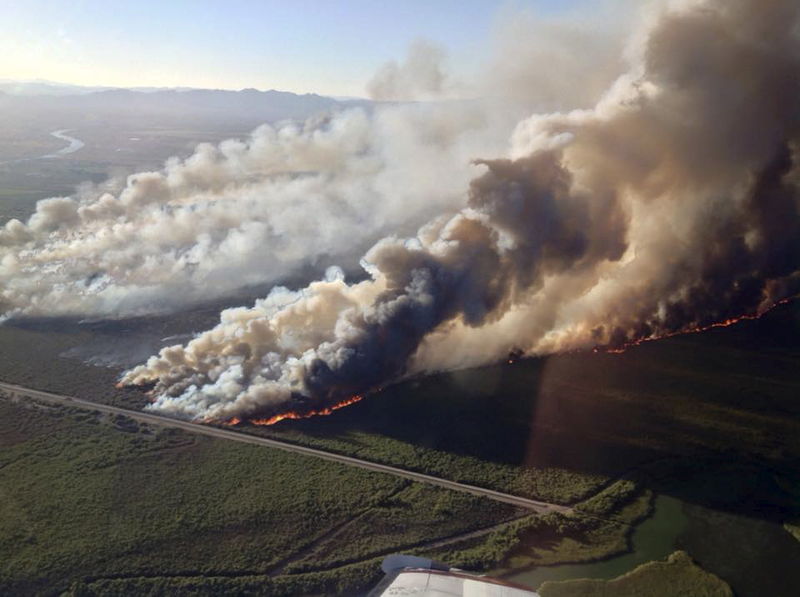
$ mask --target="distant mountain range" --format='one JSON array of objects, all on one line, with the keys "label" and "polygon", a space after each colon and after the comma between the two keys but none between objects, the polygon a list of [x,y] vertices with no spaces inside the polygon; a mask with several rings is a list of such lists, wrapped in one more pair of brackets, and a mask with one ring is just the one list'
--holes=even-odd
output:
[{"label": "distant mountain range", "polygon": [[[0,78],[0,93],[28,96],[43,95],[53,96],[80,95],[103,91],[120,91],[124,90],[148,93],[170,91],[232,91],[230,90],[215,90],[204,88],[185,87],[181,86],[175,87],[126,87],[104,86],[89,86],[72,84],[40,79],[20,80]],[[323,96],[342,101],[363,101],[363,98],[353,97]],[[245,89],[241,91],[254,91],[251,89]]]},{"label": "distant mountain range", "polygon": [[316,94],[298,94],[276,90],[260,91],[255,89],[231,90],[189,89],[116,88],[86,87],[43,81],[16,81],[0,80],[0,122],[33,121],[61,126],[75,126],[134,119],[143,124],[168,123],[175,125],[190,124],[195,121],[212,122],[219,126],[271,122],[289,119],[301,120],[320,112],[335,111],[354,106],[368,107],[372,102],[355,99],[336,99]]},{"label": "distant mountain range", "polygon": [[24,80],[0,79],[0,92],[11,95],[23,95],[27,96],[36,95],[49,95],[53,96],[82,94],[111,89],[113,87],[97,86],[85,86],[62,83],[38,79],[32,80]]}]

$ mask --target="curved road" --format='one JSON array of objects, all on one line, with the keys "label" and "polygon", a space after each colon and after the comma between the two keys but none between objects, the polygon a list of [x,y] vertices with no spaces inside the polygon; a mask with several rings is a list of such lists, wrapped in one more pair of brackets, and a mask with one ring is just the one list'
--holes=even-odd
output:
[{"label": "curved road", "polygon": [[140,411],[135,411],[37,390],[11,384],[0,382],[0,389],[16,396],[21,396],[49,402],[112,414],[124,415],[138,421],[159,426],[176,428],[203,435],[284,450],[373,471],[380,472],[482,497],[524,508],[540,513],[558,512],[564,514],[569,514],[574,510],[569,507],[521,497],[429,475],[326,451],[220,428],[170,418]]}]

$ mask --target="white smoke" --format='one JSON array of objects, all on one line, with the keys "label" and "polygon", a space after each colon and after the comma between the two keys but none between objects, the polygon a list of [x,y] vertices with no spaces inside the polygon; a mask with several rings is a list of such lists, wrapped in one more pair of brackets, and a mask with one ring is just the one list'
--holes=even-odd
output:
[{"label": "white smoke", "polygon": [[[120,313],[213,292],[225,293],[251,280],[263,281],[321,254],[346,258],[355,246],[386,232],[395,234],[377,241],[361,260],[369,279],[349,285],[338,268],[298,292],[277,288],[252,307],[225,310],[218,325],[183,345],[171,346],[125,374],[123,383],[152,386],[156,410],[191,419],[222,420],[325,408],[414,372],[487,363],[518,349],[533,354],[647,338],[762,310],[800,290],[800,5],[790,0],[679,1],[655,13],[629,46],[630,65],[591,109],[531,116],[511,127],[515,114],[490,101],[390,106],[372,116],[356,111],[301,129],[261,129],[250,142],[201,148],[192,159],[140,177],[117,196],[57,199],[43,203],[28,223],[10,222],[1,234],[0,278],[8,313]],[[414,69],[422,69],[427,90],[439,91],[438,61],[410,60],[379,80],[389,89],[399,80],[416,81]],[[469,159],[488,155],[507,156],[470,165]],[[403,230],[428,219],[414,236]]]},{"label": "white smoke", "polygon": [[[435,215],[460,209],[470,179],[478,172],[470,162],[479,156],[504,154],[517,121],[552,98],[552,90],[539,91],[527,80],[518,84],[513,106],[492,92],[483,75],[469,85],[458,84],[447,71],[445,50],[422,40],[413,45],[405,62],[386,64],[368,86],[381,98],[433,99],[459,92],[487,97],[465,101],[376,106],[370,111],[359,109],[312,118],[306,123],[259,127],[248,139],[226,141],[217,146],[202,144],[189,159],[170,159],[161,171],[134,174],[113,193],[87,186],[74,196],[42,200],[26,223],[13,219],[0,228],[0,321],[15,317],[65,316],[115,318],[175,311],[199,301],[235,295],[240,288],[274,282],[310,265],[318,268],[334,262],[353,270],[365,248],[388,233],[411,235],[417,227]],[[522,52],[526,43],[517,35],[517,43],[507,43],[501,51]],[[575,106],[574,90],[564,88],[560,103]],[[487,69],[497,71],[496,59]],[[529,20],[534,34],[538,25]]]},{"label": "white smoke", "polygon": [[127,384],[154,384],[154,409],[184,417],[223,420],[291,409],[314,410],[388,383],[409,372],[488,362],[516,348],[533,353],[624,341],[672,331],[763,308],[798,290],[800,258],[799,169],[797,165],[800,116],[800,6],[791,0],[678,3],[660,14],[641,37],[637,60],[592,110],[532,117],[519,124],[513,136],[512,159],[483,162],[488,171],[471,183],[467,206],[455,215],[435,218],[410,239],[391,237],[379,241],[363,258],[371,280],[348,286],[337,272],[297,293],[276,290],[253,308],[224,311],[219,325],[183,346],[170,347],[124,376]]},{"label": "white smoke", "polygon": [[297,125],[261,126],[246,140],[228,140],[217,146],[203,144],[186,160],[171,159],[162,171],[133,174],[117,194],[93,192],[41,201],[26,224],[14,219],[0,229],[0,309],[6,317],[63,315],[117,317],[174,310],[195,301],[228,295],[244,286],[271,281],[323,256],[355,266],[363,249],[389,231],[412,231],[433,214],[456,208],[474,170],[469,161],[476,155],[501,150],[514,123],[511,118],[491,116],[484,105],[460,104],[457,109],[436,105],[383,106],[372,114],[356,109]]},{"label": "white smoke", "polygon": [[446,53],[443,48],[429,41],[420,39],[413,43],[404,62],[391,61],[380,68],[367,85],[367,91],[370,98],[380,101],[409,101],[442,99],[454,94],[459,85],[453,80],[446,66]]}]

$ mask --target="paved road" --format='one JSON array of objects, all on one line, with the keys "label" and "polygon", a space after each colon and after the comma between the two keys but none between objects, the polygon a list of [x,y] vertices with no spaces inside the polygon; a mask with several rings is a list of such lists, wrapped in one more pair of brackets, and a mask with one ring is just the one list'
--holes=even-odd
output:
[{"label": "paved road", "polygon": [[507,503],[541,513],[557,512],[568,514],[572,512],[572,508],[565,506],[525,498],[395,467],[281,441],[246,434],[241,432],[193,423],[140,411],[130,410],[0,382],[0,389],[16,396],[27,397],[47,402],[71,406],[107,413],[124,415],[141,422],[159,426],[177,428],[194,433],[224,439],[274,448],[327,460],[347,465],[397,476],[491,499],[497,501]]}]

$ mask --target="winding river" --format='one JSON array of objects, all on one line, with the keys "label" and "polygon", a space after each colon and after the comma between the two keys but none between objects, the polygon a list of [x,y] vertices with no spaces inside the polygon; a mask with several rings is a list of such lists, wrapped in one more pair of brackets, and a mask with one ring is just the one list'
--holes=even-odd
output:
[{"label": "winding river", "polygon": [[61,129],[50,132],[51,136],[68,143],[68,145],[57,151],[38,156],[20,158],[4,161],[0,161],[0,165],[16,164],[35,160],[59,158],[76,152],[85,146],[85,143],[79,139],[65,134],[74,129]]},{"label": "winding river", "polygon": [[50,135],[58,139],[68,142],[69,145],[55,152],[41,156],[37,159],[46,159],[59,157],[76,152],[86,145],[83,141],[65,134],[66,133],[71,131],[73,129],[62,129],[51,132]]}]

